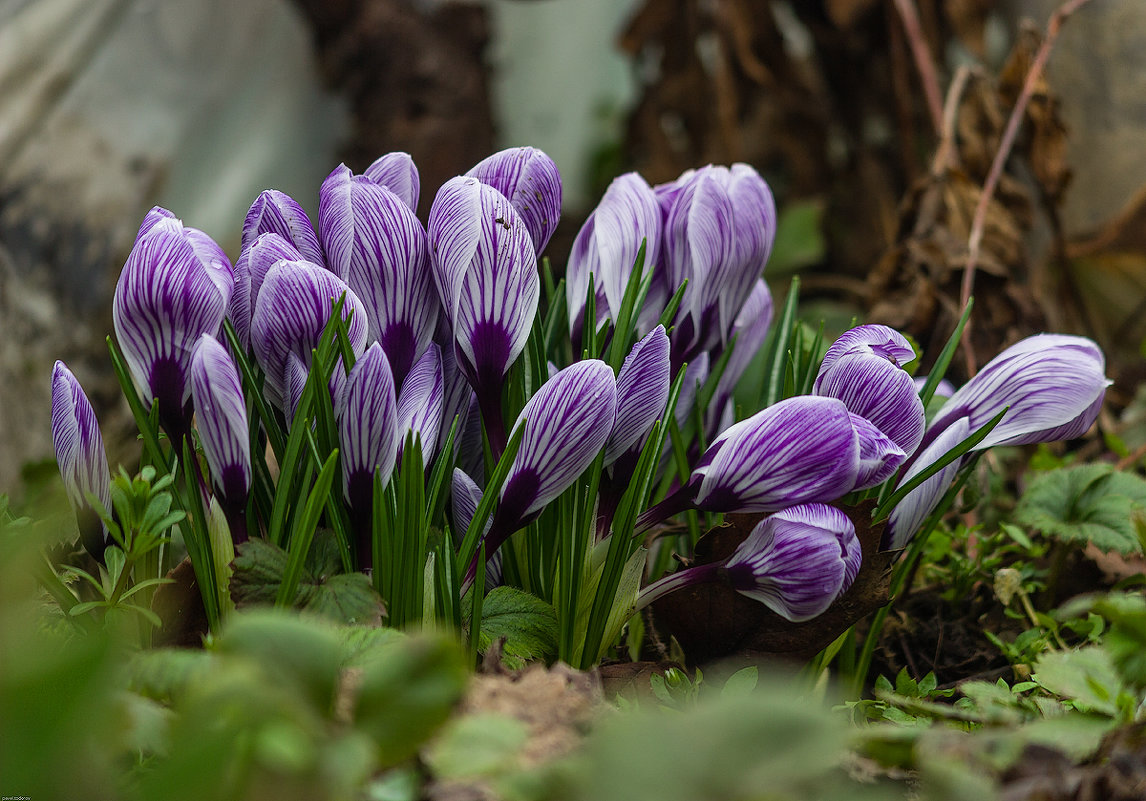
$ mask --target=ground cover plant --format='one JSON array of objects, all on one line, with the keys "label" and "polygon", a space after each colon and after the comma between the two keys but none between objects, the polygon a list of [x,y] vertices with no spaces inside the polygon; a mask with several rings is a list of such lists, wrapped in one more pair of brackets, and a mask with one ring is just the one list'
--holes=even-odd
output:
[{"label": "ground cover plant", "polygon": [[[770,188],[751,166],[707,166],[655,187],[633,172],[616,177],[576,238],[568,263],[555,269],[543,255],[561,208],[561,176],[541,150],[521,147],[497,153],[437,189],[425,229],[414,213],[422,187],[409,155],[386,153],[359,176],[339,165],[320,187],[317,227],[292,198],[268,189],[252,203],[235,263],[208,237],[158,206],[146,215],[116,287],[109,354],[139,429],[140,465],[110,470],[92,405],[63,362],[53,372],[53,432],[58,463],[86,556],[28,549],[44,525],[3,513],[14,587],[36,578],[47,606],[5,616],[4,639],[56,643],[30,660],[6,647],[5,719],[31,736],[5,762],[5,780],[55,798],[79,780],[108,797],[418,797],[467,780],[508,797],[629,797],[663,783],[665,797],[755,797],[767,783],[780,798],[833,794],[869,772],[872,797],[902,797],[896,770],[916,770],[939,797],[982,797],[983,777],[957,778],[971,761],[1001,772],[1019,763],[1027,745],[1066,740],[1069,755],[1087,759],[1140,714],[1142,599],[1119,593],[1052,610],[1072,542],[1127,554],[1141,552],[1142,479],[1108,464],[1070,464],[1043,453],[1027,489],[1003,518],[1001,490],[980,500],[984,521],[970,529],[949,523],[950,508],[1015,447],[1077,439],[1094,425],[1108,384],[1102,350],[1086,337],[1041,333],[1002,350],[959,389],[942,380],[973,309],[972,302],[925,376],[912,340],[884,325],[855,325],[831,341],[798,317],[798,281],[776,311],[764,277],[778,222]],[[559,662],[609,678],[651,653],[681,664],[633,680],[644,703],[684,715],[679,730],[654,708],[593,730],[582,752],[540,767],[515,758],[538,733],[480,708],[447,723],[477,665],[521,676]],[[956,604],[988,591],[1010,625],[992,636],[1007,674],[950,687],[886,651],[892,606],[932,587]],[[804,669],[785,681],[745,668],[726,677],[698,665],[779,657]],[[98,723],[79,733],[67,721],[74,707]],[[968,755],[953,756],[952,731],[971,735]],[[704,769],[681,757],[702,745],[712,751]],[[996,728],[1018,733],[1000,755]],[[760,762],[758,742],[773,742],[774,756]],[[42,676],[70,689],[52,696]]]}]

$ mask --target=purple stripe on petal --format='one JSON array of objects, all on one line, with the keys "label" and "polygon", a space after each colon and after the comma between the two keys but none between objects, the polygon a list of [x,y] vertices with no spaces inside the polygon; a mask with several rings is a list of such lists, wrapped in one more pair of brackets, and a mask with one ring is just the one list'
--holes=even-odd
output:
[{"label": "purple stripe on petal", "polygon": [[553,160],[541,150],[531,147],[517,147],[495,153],[474,166],[467,174],[492,187],[505,196],[525,222],[536,254],[542,253],[560,221],[562,196],[562,186],[560,174]]},{"label": "purple stripe on petal", "polygon": [[[348,333],[352,349],[357,356],[365,349],[367,327],[365,310],[361,302],[349,287],[332,273],[309,262],[284,260],[276,263],[269,271],[256,300],[251,331],[251,346],[256,359],[266,374],[265,392],[271,403],[284,412],[293,412],[293,407],[287,401],[294,394],[288,395],[288,356],[293,355],[306,371],[309,367],[311,352],[316,346],[332,312],[332,304],[345,293],[344,317],[349,316]],[[341,371],[335,370],[332,379],[339,381]]]},{"label": "purple stripe on petal", "polygon": [[259,291],[270,267],[280,260],[303,260],[303,256],[293,245],[274,232],[259,235],[252,244],[244,248],[235,264],[235,290],[232,296],[227,315],[234,327],[240,343],[247,349],[250,345],[250,324]]},{"label": "purple stripe on petal", "polygon": [[411,211],[416,212],[420,193],[420,177],[412,157],[406,152],[391,152],[382,156],[365,169],[363,174],[372,181],[385,187],[397,195]]},{"label": "purple stripe on petal", "polygon": [[394,467],[398,443],[397,410],[392,374],[384,352],[377,343],[372,343],[358,360],[349,375],[340,401],[338,422],[342,461],[345,496],[352,507],[360,511],[371,508],[374,474],[380,469],[383,486],[388,482]]},{"label": "purple stripe on petal", "polygon": [[728,266],[728,272],[711,278],[719,284],[717,295],[720,311],[719,318],[721,332],[728,332],[761,275],[771,252],[777,226],[776,206],[769,186],[754,168],[742,163],[736,163],[728,171],[727,190],[735,212],[735,258]]},{"label": "purple stripe on petal", "polygon": [[638,173],[628,173],[614,179],[595,211],[594,243],[596,247],[598,282],[603,288],[609,308],[615,313],[620,307],[642,241],[646,242],[645,265],[646,272],[658,263],[662,227],[660,209],[652,189]]},{"label": "purple stripe on petal", "polygon": [[103,440],[94,411],[81,385],[62,361],[56,361],[53,369],[52,380],[51,425],[54,449],[67,495],[74,508],[83,509],[89,506],[86,495],[91,493],[110,511],[110,475]]},{"label": "purple stripe on petal", "polygon": [[956,392],[940,410],[924,438],[926,443],[932,439],[932,431],[944,430],[953,419],[968,416],[972,430],[979,428],[1006,407],[1010,407],[1006,416],[975,449],[981,450],[1000,444],[1028,444],[1079,435],[1087,429],[1097,416],[1106,387],[1112,383],[1104,376],[1105,360],[1100,348],[1088,338],[1053,334],[1041,334],[1022,340],[994,358],[974,377]]},{"label": "purple stripe on petal", "polygon": [[819,388],[825,374],[836,361],[846,354],[859,352],[872,354],[888,361],[894,365],[901,367],[915,358],[915,353],[907,339],[899,332],[885,325],[868,324],[855,327],[843,333],[829,348],[822,363],[813,391],[819,393]]},{"label": "purple stripe on petal", "polygon": [[444,388],[440,347],[432,343],[420,360],[414,365],[400,391],[397,403],[398,458],[401,459],[407,431],[413,431],[420,436],[424,468],[428,466],[435,453],[442,421],[444,398]]},{"label": "purple stripe on petal", "polygon": [[487,192],[477,179],[458,176],[448,181],[440,188],[430,209],[427,232],[434,278],[449,324],[453,327],[464,278],[474,261],[481,236],[483,209],[483,195]]},{"label": "purple stripe on petal", "polygon": [[858,573],[861,554],[859,542],[852,521],[840,510],[821,504],[807,504],[791,507],[758,523],[749,536],[726,561],[724,565],[733,587],[739,592],[763,603],[776,613],[793,622],[809,620],[824,612],[850,585]]},{"label": "purple stripe on petal", "polygon": [[[900,501],[892,511],[881,544],[881,550],[897,550],[906,546],[949,489],[952,481],[963,460],[958,459],[926,480]],[[966,417],[951,422],[915,459],[899,481],[900,487],[931,465],[969,436],[973,429]]]},{"label": "purple stripe on petal", "polygon": [[251,481],[251,463],[246,405],[237,369],[225,348],[211,334],[202,334],[193,352],[190,379],[196,414],[196,422],[205,456],[217,491],[232,505],[244,502],[249,492]]},{"label": "purple stripe on petal", "polygon": [[691,483],[695,488],[694,505],[701,509],[726,512],[767,512],[805,502],[834,500],[852,489],[859,471],[859,441],[849,414],[843,404],[836,399],[807,396],[796,396],[782,401],[731,427],[717,437],[692,473]]},{"label": "purple stripe on petal", "polygon": [[610,465],[627,452],[641,449],[655,421],[663,418],[670,387],[669,341],[663,325],[658,327],[636,343],[624,362],[617,376],[617,409],[616,422],[606,445],[605,466]]},{"label": "purple stripe on petal", "polygon": [[498,517],[511,521],[506,527],[513,531],[514,525],[526,522],[569,487],[592,462],[605,444],[616,418],[616,383],[611,367],[599,360],[585,360],[562,370],[539,388],[523,409],[514,427],[525,425],[522,441],[503,488]]},{"label": "purple stripe on petal", "polygon": [[840,399],[851,412],[866,418],[889,437],[906,453],[913,453],[921,442],[926,422],[924,409],[913,379],[903,370],[887,358],[864,348],[846,352],[833,360],[817,377],[814,394]]},{"label": "purple stripe on petal", "polygon": [[299,251],[301,258],[321,266],[325,264],[323,253],[311,221],[300,205],[291,197],[280,191],[271,189],[263,191],[251,206],[244,222],[242,236],[242,250],[249,248],[260,235],[268,233],[277,234]]},{"label": "purple stripe on petal", "polygon": [[862,416],[849,413],[859,441],[859,470],[853,490],[860,490],[879,485],[893,476],[908,456],[901,448],[870,421]]}]

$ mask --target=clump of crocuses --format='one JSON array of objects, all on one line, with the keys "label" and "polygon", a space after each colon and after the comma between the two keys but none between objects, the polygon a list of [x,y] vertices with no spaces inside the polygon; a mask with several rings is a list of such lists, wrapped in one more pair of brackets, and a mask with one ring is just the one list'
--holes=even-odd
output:
[{"label": "clump of crocuses", "polygon": [[[551,158],[536,148],[515,148],[494,154],[434,191],[426,225],[415,214],[424,187],[408,154],[388,153],[359,173],[338,165],[317,191],[317,227],[296,200],[274,189],[261,193],[249,208],[234,265],[215,241],[159,207],[147,213],[116,287],[112,318],[142,430],[157,421],[167,437],[148,436],[151,462],[177,470],[190,521],[218,503],[235,544],[263,537],[301,566],[315,536],[331,537],[343,569],[367,571],[391,621],[409,625],[437,618],[474,633],[482,589],[511,583],[553,606],[559,622],[558,655],[586,666],[605,652],[632,611],[684,586],[718,580],[796,623],[818,616],[848,589],[860,569],[861,548],[842,502],[889,492],[927,469],[933,473],[893,510],[883,546],[902,549],[948,491],[967,454],[935,470],[938,461],[1007,409],[978,448],[1079,437],[1097,417],[1106,385],[1102,353],[1088,339],[1051,335],[1029,338],[1001,353],[927,421],[917,379],[905,369],[917,357],[906,337],[883,325],[860,325],[831,343],[813,380],[763,409],[737,406],[736,385],[769,335],[774,308],[764,273],[776,233],[776,208],[766,180],[750,165],[704,166],[658,187],[633,172],[615,178],[577,235],[564,272],[538,268],[561,214],[561,176]],[[58,362],[53,378],[53,430],[60,467],[88,549],[99,557],[105,538],[90,501],[107,506],[108,468],[92,407],[68,369]],[[748,537],[725,560],[660,576],[637,595],[645,568],[644,534],[685,513],[761,515]]]}]

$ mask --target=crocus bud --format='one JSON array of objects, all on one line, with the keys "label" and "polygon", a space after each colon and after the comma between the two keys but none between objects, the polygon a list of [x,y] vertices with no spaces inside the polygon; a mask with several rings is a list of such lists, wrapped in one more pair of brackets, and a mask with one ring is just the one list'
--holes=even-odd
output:
[{"label": "crocus bud", "polygon": [[357,361],[351,370],[337,408],[339,438],[342,455],[344,495],[354,509],[370,509],[375,472],[380,471],[383,487],[387,483],[394,468],[398,437],[398,418],[392,374],[384,352],[378,343],[372,343]]},{"label": "crocus bud", "polygon": [[821,504],[812,503],[794,506],[772,515],[758,523],[731,555],[723,561],[681,570],[647,587],[639,596],[638,609],[674,590],[708,581],[725,581],[737,591],[764,604],[775,613],[792,622],[803,622],[821,614],[850,587],[858,574],[862,558],[861,547],[852,522],[841,510]]},{"label": "crocus bud", "polygon": [[412,211],[416,212],[420,194],[420,177],[412,157],[406,152],[391,152],[382,156],[365,169],[363,174],[372,181],[387,188],[400,198]]},{"label": "crocus bud", "polygon": [[295,246],[276,233],[262,233],[248,246],[244,247],[234,266],[235,276],[235,289],[226,315],[231,321],[240,344],[246,349],[250,349],[250,326],[257,297],[269,268],[280,260],[303,261],[303,256]]},{"label": "crocus bud", "polygon": [[[456,536],[460,540],[465,534],[469,527],[483,496],[482,491],[472,479],[461,469],[455,468],[452,475],[451,504]],[[487,554],[485,574],[485,587],[487,591],[501,584],[502,578],[502,556],[500,550]],[[484,536],[489,530],[492,523],[492,517],[485,522],[482,534]]]},{"label": "crocus bud", "polygon": [[1007,349],[993,359],[945,403],[928,428],[925,441],[930,441],[953,421],[966,416],[972,432],[981,427],[1005,408],[1010,408],[1001,421],[975,449],[981,450],[997,445],[1016,445],[1055,441],[1079,437],[1092,425],[1100,411],[1106,387],[1113,383],[1104,376],[1105,362],[1103,352],[1092,340],[1082,337],[1053,334],[1040,334],[1025,339]]},{"label": "crocus bud", "polygon": [[495,153],[474,166],[467,174],[492,187],[506,197],[523,220],[527,228],[536,254],[542,253],[560,221],[562,196],[562,186],[560,174],[553,160],[541,150],[531,147],[515,147]]},{"label": "crocus bud", "polygon": [[654,191],[638,173],[626,173],[613,180],[596,208],[587,219],[574,241],[567,266],[566,291],[571,330],[576,334],[581,328],[590,274],[594,277],[597,296],[595,301],[598,321],[618,311],[641,246],[645,242],[644,270],[646,274],[658,263],[661,237],[661,214]]},{"label": "crocus bud", "polygon": [[241,242],[242,250],[247,250],[261,234],[274,233],[293,246],[300,254],[299,258],[323,266],[324,262],[323,252],[310,219],[300,205],[291,197],[280,191],[271,189],[261,192],[250,208],[244,222]]},{"label": "crocus bud", "polygon": [[537,309],[540,289],[535,252],[523,220],[501,193],[473,178],[457,177],[447,182],[439,191],[430,212],[428,230],[434,278],[453,332],[456,361],[476,392],[494,444],[499,449],[505,445],[499,406],[503,377],[526,344]]},{"label": "crocus bud", "polygon": [[188,379],[192,348],[202,333],[217,333],[230,299],[233,273],[221,250],[202,233],[185,227],[167,211],[158,208],[149,212],[117,282],[113,300],[113,319],[116,335],[135,382],[143,394],[145,403],[158,399],[160,419],[170,435],[178,439],[189,429],[190,407],[190,387]]},{"label": "crocus bud", "polygon": [[365,176],[356,176],[344,165],[339,165],[324,182],[320,192],[319,227],[328,267],[347,283],[364,304],[369,325],[368,338],[381,343],[393,370],[396,386],[400,388],[414,362],[424,353],[433,337],[439,312],[439,304],[430,269],[425,230],[409,206],[395,193]]},{"label": "crocus bud", "polygon": [[432,342],[428,349],[413,367],[399,393],[397,403],[397,459],[401,461],[407,432],[414,432],[420,438],[423,467],[427,467],[436,452],[443,413],[444,387],[440,348]]},{"label": "crocus bud", "polygon": [[663,325],[658,327],[636,343],[624,362],[617,376],[617,410],[616,421],[606,445],[605,466],[611,465],[626,454],[639,453],[655,421],[663,417],[670,389],[669,341]]},{"label": "crocus bud", "polygon": [[191,369],[191,385],[196,413],[196,423],[215,489],[230,504],[245,503],[251,484],[251,465],[248,422],[245,400],[237,368],[224,347],[211,334],[203,334],[194,348]]},{"label": "crocus bud", "polygon": [[84,548],[94,557],[102,562],[107,533],[106,528],[91,508],[87,495],[92,495],[110,512],[110,475],[103,441],[94,411],[80,384],[62,361],[55,361],[52,378],[51,427],[55,454],[68,498],[79,517],[79,527]]},{"label": "crocus bud", "polygon": [[901,367],[914,358],[914,351],[902,334],[884,325],[861,325],[846,332],[828,349],[813,387],[813,394],[840,399],[849,411],[870,421],[908,454],[913,453],[922,440],[925,424],[925,413],[914,381]]},{"label": "crocus bud", "polygon": [[[361,302],[348,286],[332,273],[308,262],[283,260],[276,263],[268,273],[256,300],[251,331],[251,349],[266,375],[265,389],[268,400],[283,412],[289,424],[292,420],[309,372],[312,353],[330,319],[334,303],[345,294],[342,315],[348,320],[348,339],[356,356],[365,350],[367,325],[365,310]],[[332,399],[340,396],[347,377],[341,367],[334,370],[331,379]]]},{"label": "crocus bud", "polygon": [[[908,493],[892,510],[881,543],[881,550],[899,550],[907,545],[947,492],[958,470],[962,464],[962,459],[956,459]],[[936,462],[973,432],[966,417],[950,422],[944,430],[916,456],[898,483],[902,485]]]}]

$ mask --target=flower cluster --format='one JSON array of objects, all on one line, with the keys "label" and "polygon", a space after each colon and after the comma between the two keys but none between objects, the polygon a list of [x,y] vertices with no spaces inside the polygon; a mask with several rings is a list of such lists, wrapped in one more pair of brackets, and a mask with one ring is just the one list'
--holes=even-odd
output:
[{"label": "flower cluster", "polygon": [[[737,421],[732,391],[768,334],[773,305],[763,273],[776,233],[776,209],[767,182],[749,165],[707,166],[655,187],[633,172],[615,179],[576,237],[561,290],[544,289],[538,266],[561,213],[561,178],[552,160],[534,147],[500,151],[437,189],[425,227],[414,213],[421,190],[417,168],[407,154],[388,153],[358,175],[340,164],[320,186],[316,228],[296,200],[271,189],[258,195],[243,224],[241,250],[234,264],[209,237],[159,207],[148,212],[116,286],[113,310],[116,337],[143,405],[152,404],[177,459],[186,448],[203,455],[184,467],[187,485],[224,509],[234,543],[269,534],[297,491],[294,464],[278,464],[284,478],[274,487],[266,450],[284,460],[287,435],[297,446],[291,457],[317,474],[337,459],[342,486],[315,515],[326,526],[350,532],[343,559],[361,569],[388,563],[378,520],[405,508],[395,481],[412,442],[421,450],[417,483],[434,496],[452,486],[453,525],[459,536],[472,528],[488,559],[485,586],[505,578],[557,601],[594,556],[554,508],[576,496],[577,524],[600,539],[626,538],[608,557],[624,564],[640,550],[638,534],[683,511],[767,514],[733,554],[720,563],[679,571],[645,589],[642,605],[691,582],[721,580],[794,622],[817,616],[847,589],[860,569],[855,525],[832,503],[872,488],[909,482],[1006,409],[999,423],[975,448],[1076,437],[1095,421],[1106,385],[1102,354],[1089,339],[1049,335],[1027,339],[1004,352],[949,399],[928,424],[916,381],[904,368],[916,355],[905,337],[884,325],[860,325],[830,345],[808,394],[795,394]],[[92,408],[68,369],[58,363],[53,378],[53,430],[60,467],[73,504],[84,510],[93,496],[107,507],[108,469]],[[946,493],[962,461],[955,458],[918,485],[893,512],[884,546],[903,548]],[[460,544],[460,574],[441,573],[442,585],[463,593],[479,575],[480,557]],[[661,453],[670,429],[678,458],[689,462],[674,484]],[[84,526],[84,544],[98,557],[105,540],[91,524]],[[430,503],[422,528],[446,523]],[[522,528],[533,532],[520,548],[505,549]],[[434,563],[427,551],[414,556],[429,576]],[[482,507],[490,511],[478,527],[470,525]],[[274,500],[256,498],[260,480]],[[534,552],[542,566],[520,564]]]}]

